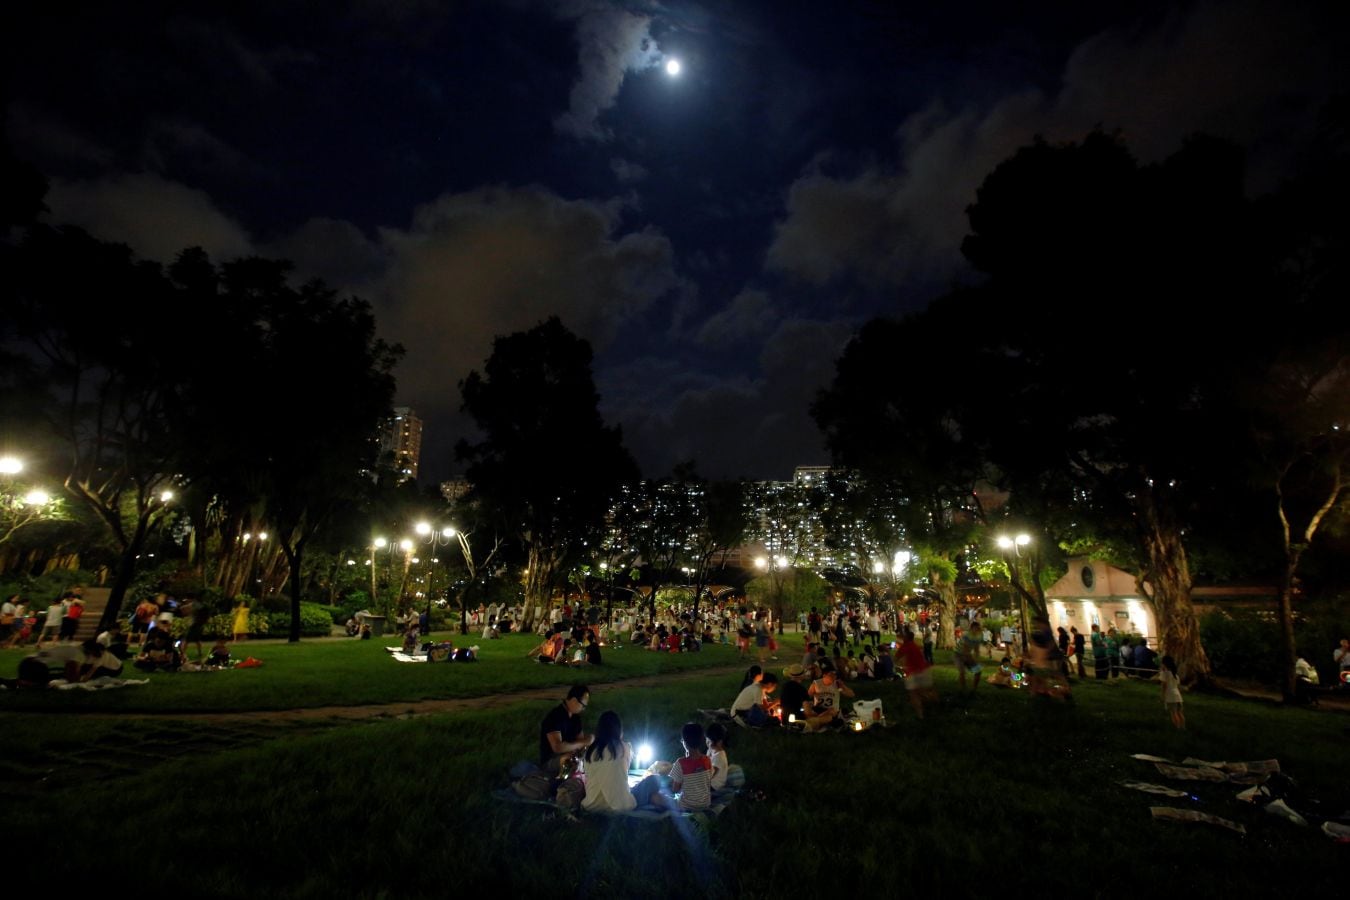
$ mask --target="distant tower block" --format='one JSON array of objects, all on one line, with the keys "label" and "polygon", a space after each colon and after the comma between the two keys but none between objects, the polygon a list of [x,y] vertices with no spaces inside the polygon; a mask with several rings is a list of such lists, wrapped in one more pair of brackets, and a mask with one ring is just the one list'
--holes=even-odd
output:
[{"label": "distant tower block", "polygon": [[394,417],[387,422],[381,433],[380,450],[382,457],[392,457],[399,483],[418,478],[423,424],[413,409],[406,407],[396,407],[394,411]]}]

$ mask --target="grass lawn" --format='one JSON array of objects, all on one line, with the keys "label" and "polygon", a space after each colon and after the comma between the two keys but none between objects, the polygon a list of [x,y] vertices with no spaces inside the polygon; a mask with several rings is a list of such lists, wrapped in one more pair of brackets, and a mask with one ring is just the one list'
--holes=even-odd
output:
[{"label": "grass lawn", "polygon": [[[1188,783],[1198,801],[1154,797],[1120,787],[1125,778],[1167,783],[1131,753],[1233,760],[1273,758],[1331,813],[1350,807],[1344,776],[1350,716],[1205,696],[1187,696],[1188,733],[1172,730],[1153,684],[1076,684],[1073,707],[1033,705],[1024,693],[981,687],[977,698],[957,698],[951,668],[938,667],[944,702],[925,722],[915,721],[899,684],[863,686],[858,695],[883,698],[893,727],[856,734],[802,735],[734,730],[730,755],[766,799],[741,799],[712,821],[562,818],[539,807],[496,803],[489,796],[514,760],[532,757],[547,702],[520,703],[499,709],[306,727],[260,723],[234,728],[165,719],[101,718],[5,713],[0,738],[4,820],[11,836],[60,836],[62,883],[116,876],[134,884],[176,885],[197,896],[436,896],[491,889],[496,896],[687,897],[784,897],[856,895],[1129,897],[1173,893],[1204,897],[1312,894],[1346,871],[1348,847],[1235,802],[1238,786]],[[650,739],[666,759],[676,753],[678,727],[700,707],[727,705],[740,681],[735,675],[711,674],[655,688],[597,684],[585,719],[589,727],[604,708],[618,710],[631,740]],[[1151,805],[1192,807],[1244,823],[1245,837],[1209,826],[1154,823]],[[15,874],[52,883],[55,873],[24,865]],[[643,653],[665,667],[676,659]]]},{"label": "grass lawn", "polygon": [[[277,640],[246,641],[232,647],[236,660],[252,655],[264,661],[263,668],[201,673],[142,673],[127,665],[125,678],[150,678],[150,685],[103,692],[67,691],[0,691],[0,710],[62,710],[140,712],[213,712],[370,704],[477,696],[580,682],[598,683],[658,673],[740,664],[734,646],[716,646],[691,654],[661,654],[627,646],[603,649],[604,665],[580,669],[540,665],[524,657],[539,641],[533,636],[511,635],[492,642],[453,636],[457,646],[479,645],[479,662],[471,664],[416,664],[395,662],[383,648],[399,644],[399,638],[312,640],[291,644]],[[21,658],[32,653],[32,649],[0,650],[0,677],[13,678]],[[788,636],[794,660],[801,657],[800,637]]]}]

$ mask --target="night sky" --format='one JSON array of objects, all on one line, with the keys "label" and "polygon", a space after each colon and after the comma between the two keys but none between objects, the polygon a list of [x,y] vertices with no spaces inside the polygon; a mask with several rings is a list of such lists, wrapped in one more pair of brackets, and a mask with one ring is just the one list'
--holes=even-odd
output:
[{"label": "night sky", "polygon": [[[706,476],[785,478],[793,466],[828,461],[807,408],[854,329],[869,317],[917,309],[955,283],[976,279],[958,254],[966,207],[984,174],[1030,139],[1077,140],[1095,126],[1120,133],[1144,162],[1164,157],[1197,130],[1229,138],[1248,148],[1250,190],[1267,191],[1292,169],[1327,97],[1347,89],[1345,3],[1059,3],[717,2],[622,3],[593,0],[275,2],[22,4],[45,11],[6,12],[5,126],[14,151],[50,176],[49,221],[74,223],[161,261],[195,243],[220,260],[251,253],[292,258],[301,276],[319,276],[374,303],[383,336],[406,346],[397,399],[425,418],[424,477],[450,477],[453,441],[472,432],[459,410],[458,381],[487,358],[493,336],[529,327],[553,313],[594,344],[602,410],[652,477],[691,457]],[[677,78],[663,68],[672,57],[684,66]]]}]

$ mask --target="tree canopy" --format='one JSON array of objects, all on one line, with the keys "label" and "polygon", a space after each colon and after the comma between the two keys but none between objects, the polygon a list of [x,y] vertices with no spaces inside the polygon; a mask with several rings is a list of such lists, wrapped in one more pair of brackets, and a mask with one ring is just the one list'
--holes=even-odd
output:
[{"label": "tree canopy", "polygon": [[568,566],[569,554],[584,555],[587,544],[597,545],[606,512],[620,484],[637,479],[637,467],[623,445],[621,431],[603,424],[591,370],[592,351],[588,342],[570,332],[555,316],[531,329],[495,339],[492,352],[482,371],[472,371],[460,385],[464,408],[484,434],[478,442],[461,441],[455,449],[476,500],[505,524],[529,554],[526,578],[527,625],[536,606],[545,606]]}]

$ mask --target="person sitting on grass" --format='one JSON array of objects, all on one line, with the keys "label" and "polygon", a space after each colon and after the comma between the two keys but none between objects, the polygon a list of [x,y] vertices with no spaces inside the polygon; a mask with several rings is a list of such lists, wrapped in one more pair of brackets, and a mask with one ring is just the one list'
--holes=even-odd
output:
[{"label": "person sitting on grass", "polygon": [[807,731],[814,731],[842,721],[841,695],[855,697],[853,690],[840,681],[835,671],[822,672],[821,678],[813,682],[808,690],[808,703],[805,708],[806,725]]},{"label": "person sitting on grass", "polygon": [[895,661],[889,644],[883,644],[880,648],[880,654],[877,658],[874,668],[874,675],[877,680],[889,680],[896,677]]},{"label": "person sitting on grass", "polygon": [[782,687],[779,700],[779,710],[783,722],[788,723],[793,715],[799,721],[803,720],[803,709],[809,697],[807,684],[808,678],[808,671],[799,665],[786,667],[783,673],[786,680]]},{"label": "person sitting on grass", "polygon": [[176,671],[181,666],[182,658],[167,628],[160,627],[152,630],[148,636],[141,652],[133,664],[139,669],[149,672],[161,670]]},{"label": "person sitting on grass", "polygon": [[877,656],[875,648],[870,645],[865,645],[858,661],[858,678],[861,680],[873,680],[877,677],[876,672]]},{"label": "person sitting on grass", "polygon": [[107,648],[94,639],[83,641],[81,648],[84,655],[84,662],[80,670],[78,680],[84,682],[103,677],[116,678],[122,674],[123,662]]},{"label": "person sitting on grass", "polygon": [[732,705],[732,716],[750,727],[760,727],[768,724],[770,720],[769,708],[773,705],[770,696],[777,688],[778,680],[776,676],[770,673],[743,687]]},{"label": "person sitting on grass", "polygon": [[561,704],[552,708],[541,723],[539,749],[540,767],[549,773],[555,775],[566,769],[577,754],[592,743],[593,737],[584,733],[580,713],[585,710],[589,702],[589,687],[583,684],[573,684]]},{"label": "person sitting on grass", "polygon": [[993,686],[1009,688],[1013,687],[1013,679],[1012,677],[1014,672],[1010,656],[1005,655],[1001,660],[999,668],[989,676],[987,677],[986,681]]},{"label": "person sitting on grass", "polygon": [[[666,798],[668,805],[686,811],[695,811],[707,809],[711,806],[711,783],[714,772],[712,761],[706,754],[707,742],[703,727],[696,723],[686,723],[681,730],[681,740],[686,754],[674,763],[670,770],[670,784],[673,797]],[[770,675],[765,680],[774,677]]]},{"label": "person sitting on grass", "polygon": [[582,764],[586,779],[586,789],[581,808],[587,811],[604,811],[623,812],[651,803],[651,797],[659,791],[659,779],[652,775],[630,790],[628,783],[628,772],[631,767],[633,753],[631,745],[623,739],[623,730],[619,716],[614,711],[606,710],[599,716],[593,741],[584,751]]},{"label": "person sitting on grass", "polygon": [[228,667],[230,664],[230,650],[228,642],[225,637],[220,637],[213,646],[210,653],[207,658],[206,665],[219,668]]},{"label": "person sitting on grass", "polygon": [[588,635],[585,650],[585,654],[586,662],[592,666],[598,666],[602,664],[602,658],[600,644],[595,633],[591,631]]},{"label": "person sitting on grass", "polygon": [[706,730],[706,738],[708,749],[708,756],[713,766],[713,773],[710,785],[712,793],[712,799],[716,802],[724,802],[731,799],[735,793],[735,789],[744,783],[744,774],[740,767],[729,764],[727,749],[728,734],[726,726],[718,721],[709,725]]},{"label": "person sitting on grass", "polygon": [[535,657],[538,662],[544,664],[553,664],[558,658],[558,654],[563,651],[564,639],[560,632],[553,632],[546,636],[542,642],[527,653],[527,658]]}]

